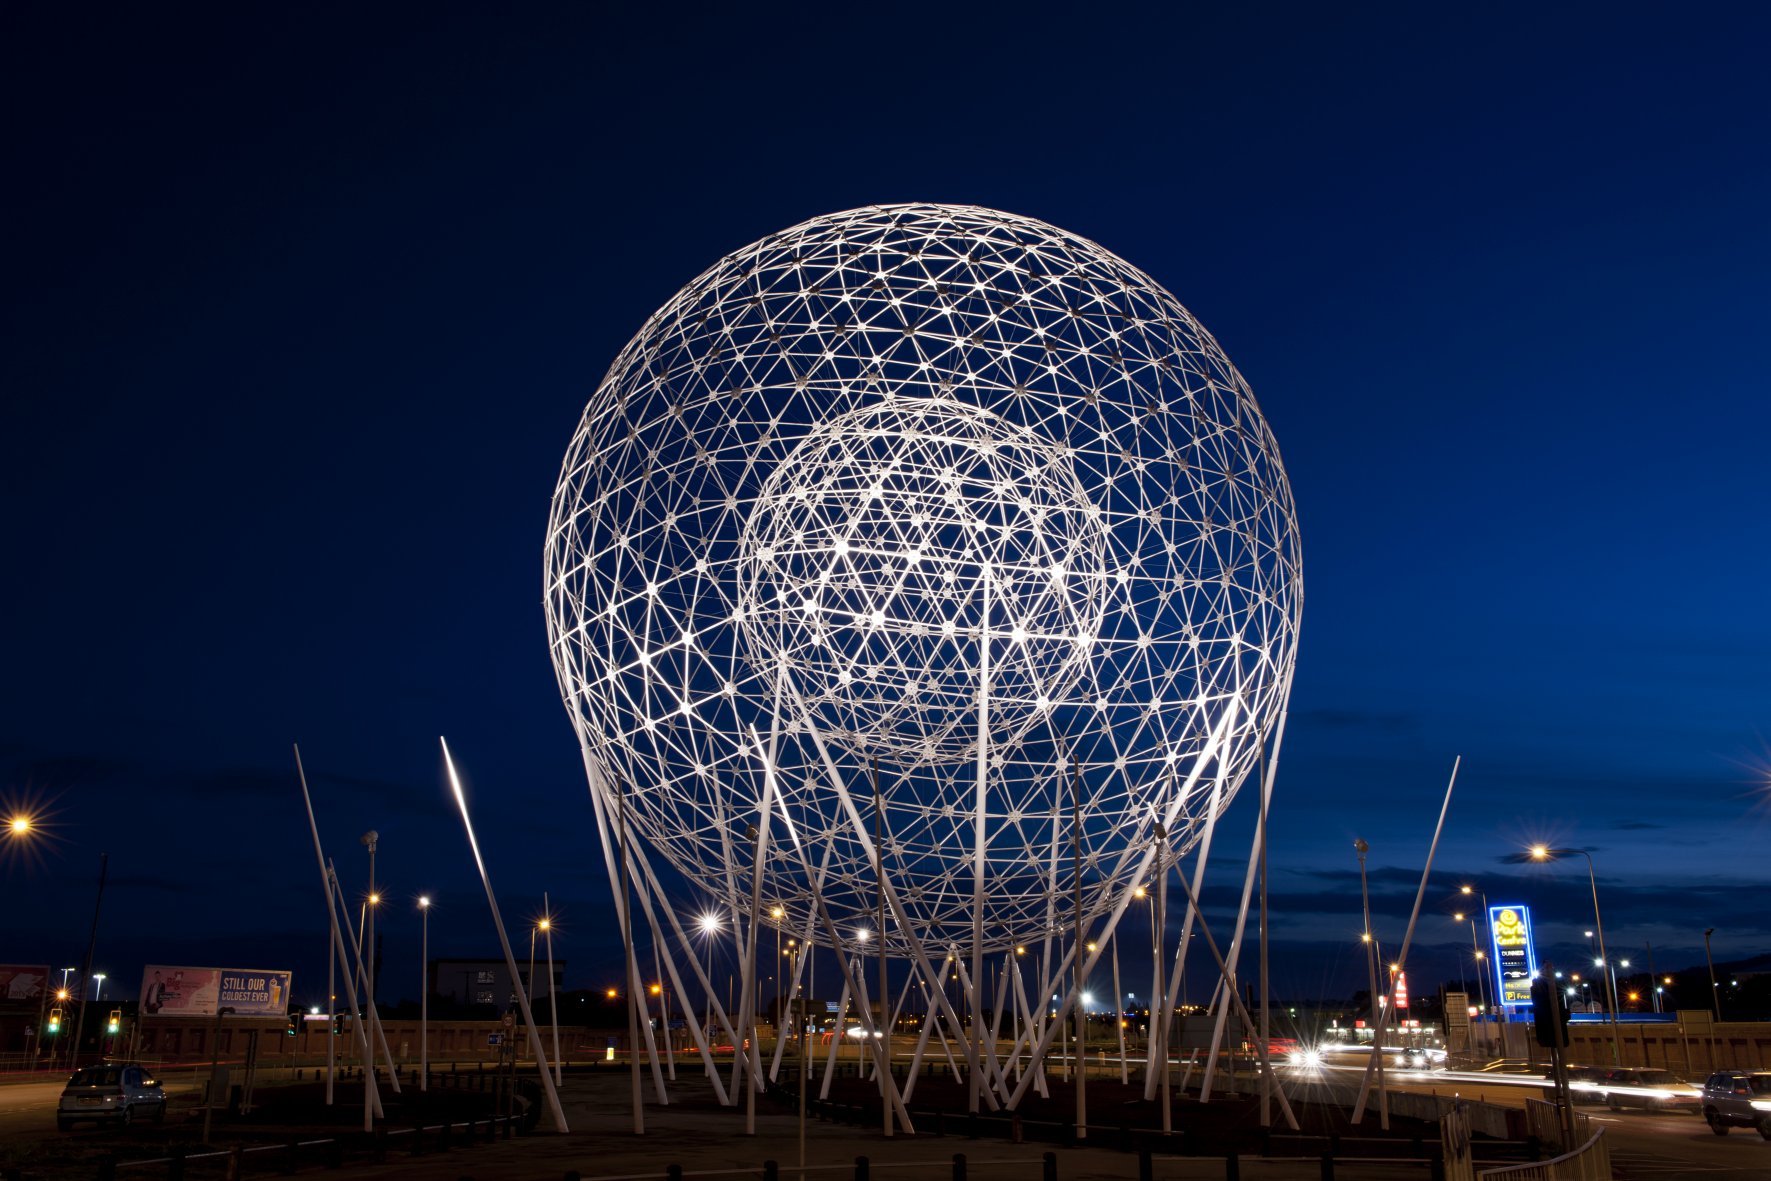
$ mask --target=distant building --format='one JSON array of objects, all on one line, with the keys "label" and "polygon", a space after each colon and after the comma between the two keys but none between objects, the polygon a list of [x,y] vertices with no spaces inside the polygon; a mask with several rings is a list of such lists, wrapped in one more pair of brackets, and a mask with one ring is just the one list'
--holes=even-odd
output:
[{"label": "distant building", "polygon": [[[505,959],[435,959],[428,963],[430,995],[465,1004],[491,1005],[502,1008],[515,1001],[520,988],[526,987],[529,980],[527,964],[519,959],[516,980],[512,980]],[[565,960],[555,959],[553,966],[553,991],[564,992]],[[547,995],[546,981],[540,979],[548,971],[544,961],[537,961],[535,965],[540,998]]]}]

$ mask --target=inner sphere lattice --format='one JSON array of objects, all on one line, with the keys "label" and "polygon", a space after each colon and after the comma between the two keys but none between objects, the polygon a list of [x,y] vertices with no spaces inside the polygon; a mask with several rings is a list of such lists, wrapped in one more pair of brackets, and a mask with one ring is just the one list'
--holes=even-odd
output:
[{"label": "inner sphere lattice", "polygon": [[[1168,850],[1178,856],[1215,798],[1222,807],[1249,771],[1290,687],[1301,602],[1301,562],[1293,503],[1275,442],[1247,387],[1210,334],[1156,282],[1095,244],[1035,220],[973,207],[904,204],[819,217],[735,252],[681,290],[629,342],[588,404],[556,487],[546,547],[545,598],[555,667],[594,780],[623,786],[633,827],[697,886],[747,909],[759,802],[773,777],[763,900],[797,933],[807,922],[814,881],[847,941],[872,927],[875,876],[854,821],[871,830],[875,783],[883,806],[884,866],[919,936],[941,947],[970,941],[981,782],[988,947],[1031,941],[1067,922],[1074,810],[1079,806],[1085,906],[1092,914],[1132,872],[1128,849],[1148,843],[1152,819],[1184,791]],[[1210,760],[1200,757],[1220,727],[1228,736]]]}]

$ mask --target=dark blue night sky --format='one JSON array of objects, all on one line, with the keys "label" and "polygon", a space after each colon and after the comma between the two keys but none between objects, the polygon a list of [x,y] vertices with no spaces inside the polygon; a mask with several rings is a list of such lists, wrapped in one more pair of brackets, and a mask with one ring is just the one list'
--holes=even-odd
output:
[{"label": "dark blue night sky", "polygon": [[[1583,956],[1592,913],[1583,866],[1519,867],[1502,860],[1534,839],[1592,850],[1614,955],[1652,946],[1663,971],[1699,964],[1707,926],[1720,962],[1771,952],[1771,527],[1763,456],[1771,433],[1764,364],[1771,337],[1771,18],[1761,6],[1170,6],[661,8],[586,5],[258,10],[11,6],[0,20],[7,170],[0,361],[1,584],[0,797],[49,807],[52,841],[0,867],[0,962],[80,962],[99,852],[112,859],[97,965],[130,989],[143,961],[293,966],[298,996],[318,995],[325,925],[289,744],[302,742],[331,852],[361,885],[360,831],[381,831],[390,968],[418,980],[413,894],[434,891],[433,952],[489,955],[497,945],[441,780],[436,737],[445,733],[472,777],[483,838],[508,917],[530,916],[551,891],[573,986],[612,980],[619,958],[582,770],[548,660],[540,599],[543,531],[561,456],[592,388],[646,315],[721,254],[818,213],[905,199],[977,203],[1038,217],[1098,241],[1166,284],[1210,328],[1251,383],[1282,447],[1302,518],[1306,581],[1303,641],[1272,826],[1277,987],[1305,998],[1363,987],[1355,836],[1370,840],[1381,938],[1399,940],[1453,756],[1465,761],[1417,939],[1416,980],[1453,979],[1469,933],[1448,917],[1459,882],[1532,906],[1546,955]],[[1211,877],[1215,932],[1225,939],[1241,869],[1226,859]],[[1246,847],[1253,812],[1245,795],[1219,848]]]}]

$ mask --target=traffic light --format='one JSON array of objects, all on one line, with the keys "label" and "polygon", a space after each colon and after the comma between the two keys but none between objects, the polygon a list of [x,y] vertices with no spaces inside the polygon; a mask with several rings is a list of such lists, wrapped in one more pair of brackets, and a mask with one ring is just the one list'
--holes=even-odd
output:
[{"label": "traffic light", "polygon": [[53,1034],[59,1033],[61,1027],[63,1016],[63,1012],[59,1007],[51,1009],[48,1018],[47,1029],[48,1033]]},{"label": "traffic light", "polygon": [[1541,976],[1533,981],[1531,990],[1535,1041],[1541,1046],[1548,1048],[1567,1048],[1570,1043],[1568,1027],[1569,1014],[1554,980]]},{"label": "traffic light", "polygon": [[302,1018],[297,1014],[291,1013],[288,1017],[286,1031],[287,1036],[293,1037],[297,1035],[299,1024]]},{"label": "traffic light", "polygon": [[109,1035],[116,1035],[120,1030],[122,1014],[120,1009],[113,1009],[110,1013],[107,1021],[106,1032]]}]

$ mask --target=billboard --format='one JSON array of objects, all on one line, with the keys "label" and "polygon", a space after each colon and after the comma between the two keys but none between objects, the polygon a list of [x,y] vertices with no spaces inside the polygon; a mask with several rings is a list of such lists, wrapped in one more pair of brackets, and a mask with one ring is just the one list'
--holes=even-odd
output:
[{"label": "billboard", "polygon": [[7,1001],[40,1000],[47,994],[50,970],[47,965],[14,965],[0,964],[0,998]]},{"label": "billboard", "polygon": [[287,1014],[290,991],[291,973],[286,971],[223,969],[221,973],[219,1004],[224,1007],[231,1007],[237,1016],[283,1016]]},{"label": "billboard", "polygon": [[236,1016],[284,1016],[287,1012],[291,978],[289,971],[274,971],[183,966],[150,965],[145,969],[140,997],[143,1016],[215,1016],[221,1007],[231,1008]]},{"label": "billboard", "polygon": [[1531,1007],[1531,983],[1538,972],[1528,907],[1521,905],[1494,905],[1489,907],[1489,924],[1497,984],[1497,996],[1501,1004],[1514,1007]]}]

